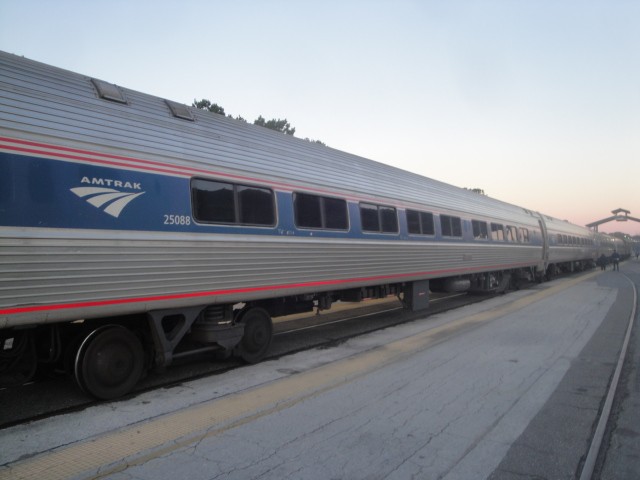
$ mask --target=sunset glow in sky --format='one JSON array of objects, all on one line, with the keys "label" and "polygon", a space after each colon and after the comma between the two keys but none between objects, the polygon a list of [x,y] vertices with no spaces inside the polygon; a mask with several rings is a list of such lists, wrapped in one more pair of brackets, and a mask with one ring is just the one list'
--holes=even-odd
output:
[{"label": "sunset glow in sky", "polygon": [[[0,0],[0,49],[185,104],[204,97],[224,107],[226,112],[252,121],[259,116],[288,119],[296,129],[296,137],[319,139],[330,146],[462,187],[480,188],[493,197],[582,225],[611,215],[613,209],[624,208],[640,219],[640,1],[634,0],[450,0],[330,0],[316,1],[272,0],[202,1],[130,0],[92,1]],[[618,222],[602,226],[600,231],[640,234],[640,223]]]}]

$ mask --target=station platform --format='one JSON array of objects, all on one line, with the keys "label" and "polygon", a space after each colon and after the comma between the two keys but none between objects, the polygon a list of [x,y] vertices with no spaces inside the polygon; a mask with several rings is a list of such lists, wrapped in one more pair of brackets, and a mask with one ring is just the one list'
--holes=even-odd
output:
[{"label": "station platform", "polygon": [[[306,351],[119,401],[103,403],[79,412],[0,430],[0,479],[102,478],[136,480],[174,478],[207,479],[328,479],[378,479],[435,478],[454,479],[579,478],[593,437],[631,317],[639,315],[634,286],[640,285],[640,262],[630,260],[621,264],[620,271],[593,271],[548,282],[462,308],[354,338],[334,347]],[[635,321],[610,422],[602,443],[602,453],[596,462],[594,478],[640,478],[640,374],[640,335]]]}]

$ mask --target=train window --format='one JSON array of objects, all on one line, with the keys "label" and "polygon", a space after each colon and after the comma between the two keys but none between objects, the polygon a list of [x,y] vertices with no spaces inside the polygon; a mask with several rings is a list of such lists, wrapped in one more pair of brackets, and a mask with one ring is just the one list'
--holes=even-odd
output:
[{"label": "train window", "polygon": [[325,228],[329,229],[346,230],[348,229],[348,221],[347,204],[345,200],[336,198],[322,197],[324,217],[325,219]]},{"label": "train window", "polygon": [[435,235],[435,231],[434,218],[432,213],[420,212],[420,217],[421,223],[422,233],[426,235]]},{"label": "train window", "polygon": [[521,236],[523,243],[530,243],[529,230],[526,228],[521,228],[520,230]]},{"label": "train window", "polygon": [[293,198],[294,204],[295,222],[298,227],[309,228],[322,228],[322,218],[320,197],[313,195],[295,193]]},{"label": "train window", "polygon": [[332,229],[339,230],[344,230],[348,229],[348,219],[346,202],[345,200],[301,193],[294,193],[294,209],[296,226],[304,228]]},{"label": "train window", "polygon": [[422,234],[421,228],[420,221],[420,212],[413,210],[406,210],[406,215],[408,230],[409,234]]},{"label": "train window", "polygon": [[509,242],[517,242],[516,227],[507,225],[506,228],[506,240]]},{"label": "train window", "polygon": [[239,223],[249,225],[275,225],[275,220],[273,194],[269,189],[237,185],[235,186],[239,215]]},{"label": "train window", "polygon": [[488,234],[487,223],[482,221],[472,220],[472,226],[474,239],[488,239]]},{"label": "train window", "polygon": [[234,193],[232,184],[200,180],[194,180],[192,183],[192,189],[194,213],[194,217],[198,220],[206,222],[223,223],[235,223],[235,217]]},{"label": "train window", "polygon": [[440,215],[440,220],[442,231],[442,236],[455,237],[461,237],[462,235],[461,219],[459,217],[455,217],[446,215]]},{"label": "train window", "polygon": [[415,211],[416,210],[407,210],[406,214],[409,234],[435,235],[435,231],[433,215],[432,213]]},{"label": "train window", "polygon": [[389,233],[398,233],[398,223],[396,209],[392,207],[386,207],[380,206],[379,210],[381,222],[382,232]]},{"label": "train window", "polygon": [[380,223],[378,213],[378,209],[376,205],[364,204],[360,204],[360,209],[362,228],[363,231],[378,232],[380,231]]},{"label": "train window", "polygon": [[208,223],[237,224],[271,226],[275,224],[275,206],[273,193],[270,189],[201,179],[193,179],[191,185],[194,218],[198,221]]},{"label": "train window", "polygon": [[368,232],[397,233],[398,231],[398,225],[396,209],[391,207],[362,203],[361,202],[360,207],[362,230]]},{"label": "train window", "polygon": [[491,236],[492,240],[501,241],[505,240],[504,239],[504,232],[503,225],[501,224],[491,223]]}]

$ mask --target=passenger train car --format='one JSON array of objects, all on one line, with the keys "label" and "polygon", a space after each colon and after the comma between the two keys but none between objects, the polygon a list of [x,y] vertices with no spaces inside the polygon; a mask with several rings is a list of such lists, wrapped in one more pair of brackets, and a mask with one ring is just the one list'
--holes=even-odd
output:
[{"label": "passenger train car", "polygon": [[409,309],[426,308],[430,291],[500,291],[521,280],[539,280],[558,271],[591,267],[608,237],[597,237],[586,228],[337,150],[2,52],[0,56],[0,343],[0,378],[5,384],[21,382],[33,374],[36,364],[62,364],[73,374],[81,388],[98,398],[112,398],[128,393],[150,367],[169,365],[175,358],[208,349],[254,362],[263,358],[271,342],[272,316],[329,308],[333,302],[398,295]]}]

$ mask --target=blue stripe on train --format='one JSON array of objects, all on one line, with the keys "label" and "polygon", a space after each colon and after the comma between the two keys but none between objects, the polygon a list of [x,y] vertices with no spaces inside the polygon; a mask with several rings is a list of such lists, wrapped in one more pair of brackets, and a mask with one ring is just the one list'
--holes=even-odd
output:
[{"label": "blue stripe on train", "polygon": [[[400,234],[362,233],[359,227],[360,216],[357,203],[352,202],[348,204],[351,227],[348,232],[297,229],[294,224],[291,193],[277,192],[278,223],[274,228],[199,224],[191,217],[190,178],[158,174],[8,153],[0,153],[0,226],[169,232],[221,233],[379,240],[398,240],[427,241],[442,240],[439,234],[435,237],[411,236],[406,235],[406,222],[403,215],[399,215]],[[463,239],[447,239],[446,241],[457,243]]]},{"label": "blue stripe on train", "polygon": [[[258,227],[197,224],[191,216],[190,179],[180,177],[113,168],[0,152],[0,226],[141,231],[253,234],[261,235],[365,238],[356,228],[349,232],[307,231],[295,229],[290,194],[277,191],[278,213],[278,225],[272,228]],[[383,238],[390,239],[388,235],[366,235],[366,238]],[[350,205],[351,219],[358,209]]]},{"label": "blue stripe on train", "polygon": [[156,175],[142,172],[125,170],[19,155],[2,153],[0,160],[0,224],[9,226],[163,231],[172,230],[164,225],[164,214],[190,216],[188,189],[189,179]]}]

